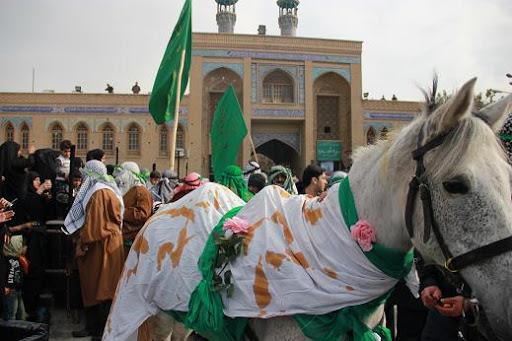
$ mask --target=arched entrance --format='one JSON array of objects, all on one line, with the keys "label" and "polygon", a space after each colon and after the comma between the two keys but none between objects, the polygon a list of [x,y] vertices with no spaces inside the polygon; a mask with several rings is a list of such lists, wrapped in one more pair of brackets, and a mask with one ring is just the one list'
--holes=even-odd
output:
[{"label": "arched entrance", "polygon": [[[203,164],[202,170],[203,174],[209,174],[210,178],[212,174],[211,163],[211,127],[217,104],[222,97],[227,88],[232,84],[236,94],[240,105],[243,111],[243,80],[236,72],[224,67],[220,67],[207,74],[204,78],[203,83],[203,96],[202,133],[203,137],[202,155],[206,155],[202,162]],[[241,166],[242,159],[241,154],[241,148],[240,148],[237,159],[237,164]]]},{"label": "arched entrance", "polygon": [[314,124],[315,141],[337,141],[341,142],[342,153],[342,160],[331,160],[334,164],[334,169],[341,169],[341,165],[349,165],[349,155],[352,149],[351,126],[351,91],[349,82],[344,78],[338,74],[332,72],[328,72],[317,78],[314,83],[314,103],[315,107]]},{"label": "arched entrance", "polygon": [[300,177],[299,170],[300,172],[300,157],[296,150],[287,144],[276,139],[272,139],[256,148],[256,152],[265,156],[267,158],[262,160],[261,165],[263,171],[268,173],[269,169],[274,165],[282,165],[291,169],[293,173]]}]

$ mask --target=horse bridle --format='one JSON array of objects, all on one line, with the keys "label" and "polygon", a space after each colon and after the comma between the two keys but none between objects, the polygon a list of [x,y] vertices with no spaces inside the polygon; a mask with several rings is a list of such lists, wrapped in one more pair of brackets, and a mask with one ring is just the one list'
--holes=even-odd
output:
[{"label": "horse bridle", "polygon": [[414,236],[413,223],[413,216],[416,198],[419,189],[422,202],[424,222],[424,229],[423,242],[426,243],[430,238],[430,230],[432,230],[445,259],[445,268],[449,271],[454,273],[467,266],[496,256],[512,250],[512,236],[508,237],[454,257],[450,250],[446,244],[433,213],[431,194],[429,188],[425,174],[425,168],[423,160],[425,154],[429,151],[443,144],[446,139],[454,129],[436,136],[422,146],[421,144],[424,137],[424,127],[422,127],[418,136],[417,149],[412,152],[412,156],[416,163],[416,172],[409,184],[409,188],[405,213],[405,220],[409,236],[412,240]]}]

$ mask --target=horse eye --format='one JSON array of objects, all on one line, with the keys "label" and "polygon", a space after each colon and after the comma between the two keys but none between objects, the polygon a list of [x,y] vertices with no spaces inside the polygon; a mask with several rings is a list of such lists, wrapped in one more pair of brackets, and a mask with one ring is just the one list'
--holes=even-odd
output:
[{"label": "horse eye", "polygon": [[465,182],[462,177],[456,177],[456,178],[443,182],[443,186],[446,191],[453,194],[465,194],[469,191],[469,187],[468,186]]}]

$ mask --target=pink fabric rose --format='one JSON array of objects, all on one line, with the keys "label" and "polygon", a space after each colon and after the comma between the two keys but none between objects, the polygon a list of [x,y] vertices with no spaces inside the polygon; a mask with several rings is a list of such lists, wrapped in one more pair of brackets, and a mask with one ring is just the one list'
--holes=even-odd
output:
[{"label": "pink fabric rose", "polygon": [[369,222],[361,220],[351,227],[351,236],[353,240],[357,241],[363,251],[367,252],[372,250],[373,246],[372,243],[376,241],[376,232]]},{"label": "pink fabric rose", "polygon": [[244,234],[249,230],[250,224],[248,221],[242,219],[235,216],[235,217],[231,219],[229,218],[224,221],[223,228],[224,231],[231,229],[234,233],[239,234],[241,233]]}]

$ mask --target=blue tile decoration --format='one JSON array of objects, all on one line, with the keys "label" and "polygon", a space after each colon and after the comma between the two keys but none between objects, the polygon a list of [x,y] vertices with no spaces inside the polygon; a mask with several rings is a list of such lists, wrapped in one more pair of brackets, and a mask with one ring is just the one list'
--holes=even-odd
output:
[{"label": "blue tile decoration", "polygon": [[257,66],[257,64],[252,62],[251,67],[251,102],[253,103],[257,103],[258,99],[258,92],[259,94],[258,87]]},{"label": "blue tile decoration", "polygon": [[273,140],[277,140],[282,142],[293,148],[296,152],[300,154],[301,150],[301,138],[300,133],[251,133],[252,138],[256,149],[257,148],[267,142]]},{"label": "blue tile decoration", "polygon": [[305,66],[301,65],[302,66],[298,66],[298,70],[299,76],[298,74],[299,82],[299,90],[298,88],[299,96],[299,104],[304,104],[305,102]]},{"label": "blue tile decoration", "polygon": [[[117,115],[126,114],[149,114],[148,107],[76,107],[56,107],[44,106],[46,107],[38,106],[0,106],[0,113],[37,113],[60,114],[119,114]],[[188,107],[182,107],[179,114],[188,115]]]},{"label": "blue tile decoration", "polygon": [[203,62],[203,67],[202,71],[203,73],[203,77],[204,77],[212,71],[217,69],[220,68],[226,68],[231,70],[236,73],[243,79],[244,75],[244,67],[242,63],[219,63],[207,62]]},{"label": "blue tile decoration", "polygon": [[326,73],[331,72],[335,73],[341,76],[345,79],[350,83],[351,81],[351,77],[350,70],[337,68],[323,67],[313,67],[313,80],[315,80],[319,77]]},{"label": "blue tile decoration", "polygon": [[305,114],[304,110],[290,110],[270,109],[253,109],[252,112],[252,116],[256,116],[256,117],[260,116],[273,117],[291,117],[304,118]]},{"label": "blue tile decoration", "polygon": [[11,122],[15,128],[16,129],[20,127],[23,122],[27,123],[27,124],[31,129],[32,127],[32,117],[31,117],[9,116],[11,117],[0,117],[0,127],[4,127],[4,126],[7,122]]},{"label": "blue tile decoration", "polygon": [[43,113],[52,112],[53,108],[52,107],[40,106],[0,106],[0,112],[8,112],[6,113],[13,112],[41,112]]},{"label": "blue tile decoration", "polygon": [[364,118],[366,119],[381,120],[392,120],[409,121],[413,120],[417,115],[418,114],[412,113],[392,113],[372,112],[365,112],[364,114]]},{"label": "blue tile decoration", "polygon": [[229,50],[192,50],[192,56],[214,57],[235,58],[252,58],[259,59],[282,60],[304,61],[309,60],[319,62],[323,62],[343,64],[357,64],[361,63],[361,58],[358,56],[347,56],[325,55],[290,53],[278,53],[251,51]]}]

